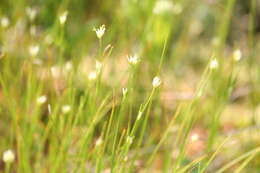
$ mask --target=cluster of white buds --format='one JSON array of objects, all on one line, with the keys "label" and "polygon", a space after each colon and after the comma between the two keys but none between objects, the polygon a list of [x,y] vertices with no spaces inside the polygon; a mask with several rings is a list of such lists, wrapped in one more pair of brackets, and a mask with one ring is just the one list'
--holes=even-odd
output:
[{"label": "cluster of white buds", "polygon": [[209,66],[210,69],[217,69],[219,65],[218,60],[214,58],[214,59],[211,60]]},{"label": "cluster of white buds", "polygon": [[0,20],[1,27],[3,28],[7,28],[8,27],[10,23],[9,18],[5,17],[2,17]]},{"label": "cluster of white buds", "polygon": [[153,78],[152,84],[154,88],[156,88],[160,86],[161,85],[161,81],[160,77],[157,76]]},{"label": "cluster of white buds", "polygon": [[43,104],[47,101],[47,97],[44,95],[41,96],[37,98],[37,103],[41,105],[42,104]]},{"label": "cluster of white buds", "polygon": [[135,65],[140,61],[137,55],[133,55],[135,56],[127,56],[128,62],[133,65]]},{"label": "cluster of white buds", "polygon": [[100,26],[100,27],[96,29],[95,27],[93,30],[94,31],[95,31],[98,38],[99,39],[101,39],[102,38],[104,34],[106,29],[105,26],[106,25],[104,25]]},{"label": "cluster of white buds", "polygon": [[14,152],[10,149],[6,150],[3,154],[3,158],[2,158],[5,163],[11,163],[15,160],[15,156]]},{"label": "cluster of white buds", "polygon": [[63,105],[62,108],[62,112],[65,114],[71,111],[71,106],[69,105]]},{"label": "cluster of white buds", "polygon": [[233,53],[233,60],[236,62],[240,61],[242,57],[242,54],[240,50],[238,49],[236,49]]},{"label": "cluster of white buds", "polygon": [[61,25],[64,25],[67,19],[68,13],[68,11],[65,11],[62,13],[61,14],[59,17],[59,21]]},{"label": "cluster of white buds", "polygon": [[40,50],[40,46],[38,45],[31,45],[29,48],[29,54],[33,57],[34,57],[38,54]]}]

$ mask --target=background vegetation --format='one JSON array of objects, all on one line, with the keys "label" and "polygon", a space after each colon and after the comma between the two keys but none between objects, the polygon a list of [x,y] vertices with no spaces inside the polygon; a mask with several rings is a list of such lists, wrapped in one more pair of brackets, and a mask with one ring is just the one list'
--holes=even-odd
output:
[{"label": "background vegetation", "polygon": [[[138,172],[210,173],[233,172],[258,173],[260,169],[260,138],[259,134],[260,112],[260,59],[258,55],[260,48],[260,12],[260,4],[258,0],[37,0],[1,0],[0,5],[0,151],[1,155],[0,172],[34,173],[91,172],[113,173]],[[98,38],[93,27],[97,29],[104,24],[106,29],[104,35]]]}]

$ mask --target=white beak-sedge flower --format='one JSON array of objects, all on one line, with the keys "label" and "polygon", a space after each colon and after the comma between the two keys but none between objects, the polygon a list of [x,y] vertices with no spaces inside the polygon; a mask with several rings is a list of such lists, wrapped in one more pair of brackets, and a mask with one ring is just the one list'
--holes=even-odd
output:
[{"label": "white beak-sedge flower", "polygon": [[59,17],[59,21],[61,25],[64,25],[67,19],[68,13],[68,11],[64,11]]},{"label": "white beak-sedge flower", "polygon": [[161,81],[159,77],[157,76],[153,78],[152,84],[154,88],[155,88],[161,85]]},{"label": "white beak-sedge flower", "polygon": [[194,142],[198,140],[199,139],[199,135],[196,133],[195,133],[190,136],[192,137],[190,137],[192,142]]},{"label": "white beak-sedge flower", "polygon": [[240,61],[240,60],[242,56],[242,54],[240,50],[238,49],[236,49],[233,53],[233,60],[237,62]]},{"label": "white beak-sedge flower", "polygon": [[3,161],[6,163],[12,163],[15,159],[15,155],[13,151],[9,149],[10,150],[6,150],[3,154]]},{"label": "white beak-sedge flower", "polygon": [[94,28],[93,30],[95,31],[98,38],[101,39],[104,34],[106,29],[105,26],[106,25],[103,25],[98,28],[99,29]]},{"label": "white beak-sedge flower", "polygon": [[95,80],[97,77],[97,73],[94,71],[90,72],[88,75],[88,79],[91,81]]},{"label": "white beak-sedge flower", "polygon": [[44,95],[42,96],[41,96],[37,98],[37,102],[38,104],[42,104],[46,102],[47,101],[47,97]]},{"label": "white beak-sedge flower", "polygon": [[102,137],[100,137],[96,140],[95,145],[96,146],[100,146],[103,142]]},{"label": "white beak-sedge flower", "polygon": [[33,57],[34,57],[38,54],[40,49],[39,45],[31,45],[29,48],[29,54]]},{"label": "white beak-sedge flower", "polygon": [[123,97],[124,95],[125,97],[128,91],[128,89],[126,88],[122,88]]},{"label": "white beak-sedge flower", "polygon": [[2,17],[4,18],[1,18],[0,24],[1,22],[1,27],[5,28],[9,26],[9,22],[10,23],[8,18],[6,17]]},{"label": "white beak-sedge flower", "polygon": [[214,69],[218,68],[219,64],[217,60],[218,59],[214,59],[210,61],[209,67],[210,69]]},{"label": "white beak-sedge flower", "polygon": [[133,65],[136,65],[139,61],[139,59],[137,55],[133,55],[135,56],[127,56],[128,62]]},{"label": "white beak-sedge flower", "polygon": [[71,111],[71,106],[69,105],[63,105],[62,108],[62,112],[65,114]]},{"label": "white beak-sedge flower", "polygon": [[37,14],[37,10],[35,8],[27,7],[26,10],[26,12],[30,20],[33,21],[35,18]]}]

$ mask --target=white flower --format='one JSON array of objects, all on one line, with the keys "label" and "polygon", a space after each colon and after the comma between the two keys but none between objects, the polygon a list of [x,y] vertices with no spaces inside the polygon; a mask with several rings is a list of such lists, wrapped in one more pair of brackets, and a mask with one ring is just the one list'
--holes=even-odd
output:
[{"label": "white flower", "polygon": [[190,136],[192,137],[190,137],[192,142],[194,142],[198,140],[199,139],[199,135],[196,133],[195,133]]},{"label": "white flower", "polygon": [[37,14],[37,10],[34,8],[28,7],[27,9],[26,7],[26,12],[30,20],[33,21],[35,18]]},{"label": "white flower", "polygon": [[47,97],[44,95],[42,96],[41,96],[37,98],[37,102],[38,104],[42,104],[46,102],[47,101]]},{"label": "white flower", "polygon": [[65,114],[71,111],[71,106],[69,105],[63,105],[62,108],[62,112]]},{"label": "white flower", "polygon": [[238,62],[240,60],[242,56],[242,54],[240,50],[238,49],[236,49],[233,53],[233,57],[234,61]]},{"label": "white flower", "polygon": [[127,56],[128,62],[133,65],[137,64],[139,61],[139,59],[137,55],[133,55],[135,56]]},{"label": "white flower", "polygon": [[32,57],[34,57],[38,54],[40,49],[39,45],[31,45],[29,48],[29,52]]},{"label": "white flower", "polygon": [[105,26],[106,25],[103,25],[98,28],[99,29],[94,28],[93,30],[95,31],[98,38],[101,39],[104,34],[106,29]]},{"label": "white flower", "polygon": [[71,61],[67,61],[65,64],[65,69],[68,73],[69,72],[72,70],[73,66],[72,62]]},{"label": "white flower", "polygon": [[8,27],[10,23],[8,18],[7,17],[3,17],[3,19],[2,17],[0,22],[2,27],[4,28]]},{"label": "white flower", "polygon": [[97,77],[97,73],[94,71],[90,72],[88,75],[88,79],[91,80],[91,81],[96,79]]},{"label": "white flower", "polygon": [[219,65],[217,59],[214,59],[210,61],[210,66],[209,64],[210,69],[214,69],[218,68]]},{"label": "white flower", "polygon": [[129,136],[127,136],[126,141],[126,143],[131,144],[133,143],[133,137]]},{"label": "white flower", "polygon": [[100,146],[103,142],[103,141],[102,137],[100,137],[96,140],[95,145],[96,146]]},{"label": "white flower", "polygon": [[6,163],[10,163],[14,161],[15,159],[15,155],[13,151],[9,149],[10,150],[6,150],[3,154],[3,161]]},{"label": "white flower", "polygon": [[99,73],[100,72],[102,67],[102,63],[100,61],[96,60],[95,68],[96,68],[97,73]]},{"label": "white flower", "polygon": [[123,97],[124,95],[125,97],[128,91],[128,89],[126,88],[122,88]]},{"label": "white flower", "polygon": [[161,0],[157,1],[153,10],[153,13],[156,14],[160,14],[166,12],[171,11],[173,7],[173,3],[171,1],[165,0]]},{"label": "white flower", "polygon": [[65,22],[66,22],[68,14],[68,11],[64,11],[59,17],[59,21],[62,26]]},{"label": "white flower", "polygon": [[155,89],[157,87],[160,86],[161,82],[160,78],[157,76],[153,78],[153,80],[152,84]]}]

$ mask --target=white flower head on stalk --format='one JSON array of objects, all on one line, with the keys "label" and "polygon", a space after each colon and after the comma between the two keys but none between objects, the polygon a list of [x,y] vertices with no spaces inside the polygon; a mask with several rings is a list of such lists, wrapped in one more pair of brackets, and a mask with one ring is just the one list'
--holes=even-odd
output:
[{"label": "white flower head on stalk", "polygon": [[137,55],[133,55],[135,56],[127,56],[128,62],[133,65],[136,65],[139,61],[139,59]]},{"label": "white flower head on stalk", "polygon": [[97,77],[97,72],[95,71],[93,71],[88,74],[88,79],[91,81],[95,80]]},{"label": "white flower head on stalk", "polygon": [[30,20],[33,21],[35,18],[37,14],[37,10],[35,8],[27,7],[26,10],[26,12]]},{"label": "white flower head on stalk", "polygon": [[14,152],[10,149],[8,150],[6,150],[3,154],[3,158],[2,158],[5,163],[11,163],[15,160],[15,156]]},{"label": "white flower head on stalk", "polygon": [[97,28],[92,29],[96,32],[97,37],[100,39],[102,38],[104,34],[106,29],[105,26],[106,25],[104,25],[100,26],[100,27],[96,29]]},{"label": "white flower head on stalk", "polygon": [[219,65],[218,60],[214,58],[214,59],[211,60],[209,66],[210,69],[217,69]]},{"label": "white flower head on stalk", "polygon": [[1,26],[3,28],[7,28],[9,26],[10,22],[8,18],[6,17],[1,18],[1,22],[0,20]]},{"label": "white flower head on stalk", "polygon": [[59,17],[59,21],[61,25],[64,25],[67,19],[68,13],[68,11],[64,11]]},{"label": "white flower head on stalk", "polygon": [[240,50],[238,49],[236,49],[233,53],[233,60],[237,62],[241,60],[242,54]]},{"label": "white flower head on stalk", "polygon": [[167,0],[160,0],[158,1],[157,1],[153,10],[153,13],[159,15],[157,14],[162,14],[162,13],[171,11],[173,8],[173,3],[171,1]]},{"label": "white flower head on stalk", "polygon": [[153,78],[152,84],[154,88],[159,87],[161,85],[161,81],[160,77],[157,76]]},{"label": "white flower head on stalk", "polygon": [[44,95],[41,96],[37,98],[37,103],[41,105],[42,104],[43,104],[47,101],[47,97]]},{"label": "white flower head on stalk", "polygon": [[102,137],[100,137],[96,140],[95,145],[96,147],[101,145],[103,142],[103,141]]},{"label": "white flower head on stalk", "polygon": [[190,137],[192,142],[198,141],[199,139],[199,134],[195,133],[190,136],[192,137]]},{"label": "white flower head on stalk", "polygon": [[125,97],[128,91],[128,89],[126,88],[122,88],[123,97],[124,95]]},{"label": "white flower head on stalk", "polygon": [[39,45],[31,45],[29,48],[29,54],[33,57],[34,57],[38,54],[40,49]]},{"label": "white flower head on stalk", "polygon": [[96,60],[95,68],[96,68],[97,73],[99,73],[101,71],[102,67],[102,63],[100,61]]},{"label": "white flower head on stalk", "polygon": [[62,108],[62,112],[65,114],[71,111],[71,106],[69,105],[63,105]]}]

